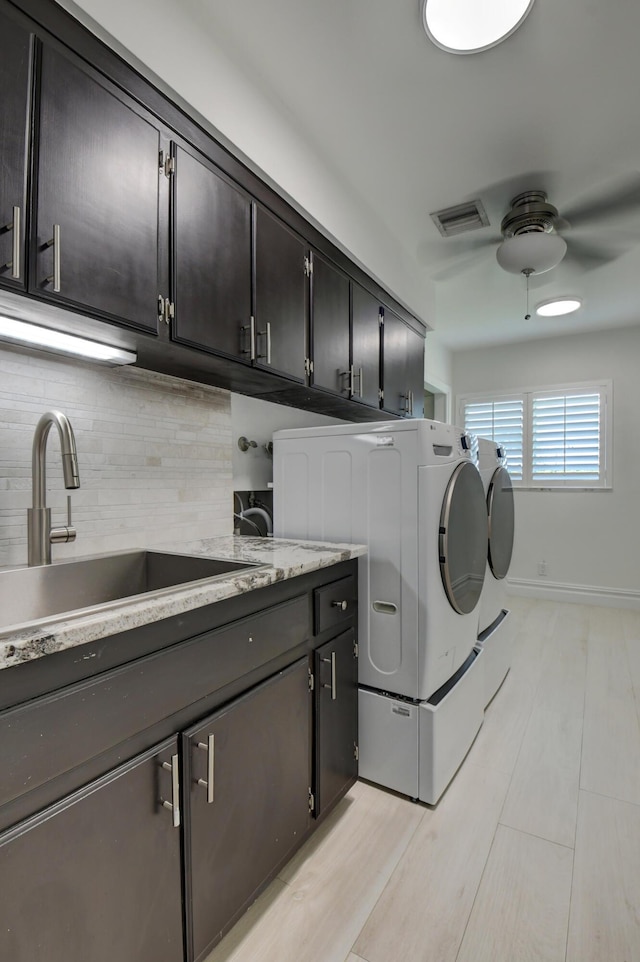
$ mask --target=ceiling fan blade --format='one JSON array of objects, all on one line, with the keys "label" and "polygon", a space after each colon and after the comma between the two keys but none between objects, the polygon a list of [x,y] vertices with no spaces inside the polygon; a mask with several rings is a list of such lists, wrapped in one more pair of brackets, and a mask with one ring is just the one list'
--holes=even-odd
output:
[{"label": "ceiling fan blade", "polygon": [[640,175],[634,174],[627,177],[615,186],[591,197],[583,202],[561,211],[562,221],[566,220],[571,227],[578,227],[589,225],[619,217],[634,215],[640,212]]},{"label": "ceiling fan blade", "polygon": [[591,242],[576,238],[569,238],[567,252],[564,260],[573,266],[577,266],[584,270],[590,270],[612,262],[625,252],[620,248],[605,247],[603,244]]},{"label": "ceiling fan blade", "polygon": [[460,257],[438,270],[434,271],[431,276],[433,280],[438,281],[448,280],[457,276],[478,264],[481,260],[486,249],[484,247],[466,257]]}]

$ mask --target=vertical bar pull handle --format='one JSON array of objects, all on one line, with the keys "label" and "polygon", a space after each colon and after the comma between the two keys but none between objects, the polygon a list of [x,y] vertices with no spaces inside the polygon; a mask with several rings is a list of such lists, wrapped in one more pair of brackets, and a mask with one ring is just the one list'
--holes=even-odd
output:
[{"label": "vertical bar pull handle", "polygon": [[60,245],[60,224],[53,224],[53,237],[45,244],[45,248],[53,246],[53,274],[47,277],[47,281],[53,282],[53,291],[57,293],[61,292],[61,268]]},{"label": "vertical bar pull handle", "polygon": [[173,821],[173,827],[180,827],[179,788],[179,779],[178,754],[171,755],[171,763],[165,762],[162,763],[162,768],[171,772],[172,778],[172,801],[161,800],[164,807],[172,811]]},{"label": "vertical bar pull handle", "polygon": [[337,686],[336,663],[336,652],[332,650],[330,658],[323,658],[321,659],[323,663],[327,663],[331,665],[331,681],[330,685],[324,684],[323,687],[331,689],[331,700],[337,700]]},{"label": "vertical bar pull handle", "polygon": [[207,752],[207,779],[198,779],[196,783],[207,789],[207,802],[210,804],[214,802],[214,774],[215,756],[214,752],[215,740],[215,734],[208,734],[207,743],[199,742],[197,746],[198,748]]},{"label": "vertical bar pull handle", "polygon": [[250,320],[250,360],[255,362],[256,358],[256,340],[255,317],[251,315]]},{"label": "vertical bar pull handle", "polygon": [[267,354],[266,359],[267,365],[271,366],[271,326],[270,322],[267,322],[266,327],[267,349]]},{"label": "vertical bar pull handle", "polygon": [[12,248],[11,277],[14,279],[20,279],[21,271],[21,208],[18,206],[13,206],[13,218],[12,223],[6,227],[13,231]]}]

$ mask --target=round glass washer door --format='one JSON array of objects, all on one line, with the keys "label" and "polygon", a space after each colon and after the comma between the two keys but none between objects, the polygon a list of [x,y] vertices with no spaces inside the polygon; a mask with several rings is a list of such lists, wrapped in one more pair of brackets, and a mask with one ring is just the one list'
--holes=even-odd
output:
[{"label": "round glass washer door", "polygon": [[442,580],[448,600],[457,613],[466,614],[474,610],[480,596],[484,579],[487,557],[487,511],[483,484],[476,466],[470,462],[463,462],[455,468],[446,490],[440,517],[439,542],[439,555]]},{"label": "round glass washer door", "polygon": [[488,561],[494,577],[499,580],[505,577],[509,569],[512,555],[514,536],[514,503],[512,483],[508,471],[503,467],[499,467],[492,476],[487,493],[487,505],[489,529]]}]

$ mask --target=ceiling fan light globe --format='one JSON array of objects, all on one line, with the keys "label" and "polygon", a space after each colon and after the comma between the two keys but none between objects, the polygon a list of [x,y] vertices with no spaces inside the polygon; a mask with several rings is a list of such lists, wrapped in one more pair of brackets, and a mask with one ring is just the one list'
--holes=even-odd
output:
[{"label": "ceiling fan light globe", "polygon": [[565,256],[567,248],[566,242],[560,235],[538,231],[524,234],[515,235],[504,240],[497,250],[496,255],[499,266],[507,272],[517,274],[528,272],[535,274],[540,274],[550,270],[557,266]]}]

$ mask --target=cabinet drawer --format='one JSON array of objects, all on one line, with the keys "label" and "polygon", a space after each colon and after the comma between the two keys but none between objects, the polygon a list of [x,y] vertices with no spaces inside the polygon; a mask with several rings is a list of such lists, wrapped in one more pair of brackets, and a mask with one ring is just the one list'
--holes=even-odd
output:
[{"label": "cabinet drawer", "polygon": [[309,636],[309,603],[307,594],[301,596],[126,665],[0,714],[0,740],[12,749],[0,783],[0,805],[86,762],[138,733],[179,712],[304,643]]},{"label": "cabinet drawer", "polygon": [[354,576],[348,576],[314,591],[314,633],[319,634],[330,628],[349,621],[355,616],[357,608],[357,599],[356,584]]}]

